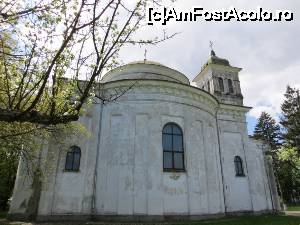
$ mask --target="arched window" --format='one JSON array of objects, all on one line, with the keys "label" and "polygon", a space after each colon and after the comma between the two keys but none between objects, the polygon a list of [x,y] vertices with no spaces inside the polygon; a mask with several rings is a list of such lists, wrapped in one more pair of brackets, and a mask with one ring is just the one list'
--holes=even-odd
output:
[{"label": "arched window", "polygon": [[242,159],[238,156],[235,156],[234,159],[235,168],[236,176],[245,176],[244,172]]},{"label": "arched window", "polygon": [[67,151],[65,166],[65,170],[68,171],[79,171],[80,164],[81,152],[80,148],[77,146],[72,146],[68,152]]},{"label": "arched window", "polygon": [[184,160],[183,139],[183,134],[181,128],[177,125],[173,123],[169,123],[164,126],[162,133],[163,156],[163,167],[164,171],[184,171]]},{"label": "arched window", "polygon": [[228,79],[228,85],[229,93],[234,93],[232,80],[230,79]]},{"label": "arched window", "polygon": [[223,80],[220,76],[218,79],[219,86],[219,90],[222,92],[224,92],[224,85]]}]

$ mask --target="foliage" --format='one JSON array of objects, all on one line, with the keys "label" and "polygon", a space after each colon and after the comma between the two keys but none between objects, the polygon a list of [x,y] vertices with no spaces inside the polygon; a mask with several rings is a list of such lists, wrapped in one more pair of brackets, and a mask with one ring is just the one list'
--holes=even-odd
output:
[{"label": "foliage", "polygon": [[255,128],[254,134],[254,138],[262,140],[269,144],[271,148],[271,153],[273,158],[275,174],[280,185],[279,191],[286,202],[292,202],[296,200],[296,198],[300,196],[300,166],[299,147],[300,121],[299,98],[298,90],[295,89],[288,86],[285,95],[285,99],[281,107],[282,111],[281,123],[283,132],[281,133],[279,125],[277,125],[275,120],[268,114],[264,112],[261,115]]},{"label": "foliage", "polygon": [[[0,209],[0,219],[2,219],[6,218],[7,214],[7,212],[5,211],[1,211]],[[0,224],[1,224],[1,223],[0,222]]]},{"label": "foliage", "polygon": [[284,142],[291,146],[292,147],[296,147],[297,149],[298,154],[300,154],[300,103],[299,90],[296,89],[289,86],[287,86],[287,89],[285,95],[285,99],[282,105],[281,106],[282,113],[283,115],[281,119],[281,124],[284,128],[284,132],[283,136],[284,138]]},{"label": "foliage", "polygon": [[[281,168],[281,163],[278,157],[278,152],[280,145],[280,140],[281,134],[279,125],[276,123],[275,119],[271,117],[268,113],[264,112],[262,112],[255,127],[253,138],[264,141],[266,143],[271,147],[270,152],[273,159],[274,173],[277,178]],[[279,186],[278,189],[280,190]]]},{"label": "foliage", "polygon": [[299,169],[300,167],[300,157],[299,159],[297,149],[296,147],[286,146],[286,145],[282,147],[278,153],[279,160],[284,161],[286,161],[292,164],[295,168]]},{"label": "foliage", "polygon": [[[21,155],[34,166],[43,142],[60,136],[84,132],[77,123],[70,122],[77,120],[85,105],[89,103],[96,97],[103,101],[110,101],[116,98],[102,95],[102,86],[99,82],[104,72],[119,65],[119,51],[128,44],[156,44],[173,36],[164,35],[161,39],[154,37],[148,40],[144,39],[139,39],[134,35],[144,24],[146,4],[159,4],[160,1],[140,0],[133,1],[113,0],[102,1],[96,0],[42,0],[38,1],[20,0],[1,0],[0,5],[0,134],[0,200],[5,206],[12,191],[18,160]],[[36,172],[32,167],[27,170]]]},{"label": "foliage", "polygon": [[[145,6],[158,4],[162,1],[144,0],[127,1],[123,0],[42,0],[38,1],[20,0],[13,1],[9,0],[1,0],[0,5],[0,88],[0,121],[12,122],[13,121],[37,123],[46,125],[64,123],[77,120],[82,107],[91,97],[96,96],[104,101],[108,100],[101,94],[101,86],[99,82],[103,73],[119,64],[119,53],[121,49],[130,44],[155,44],[168,39],[175,35],[165,35],[160,39],[154,36],[150,39],[138,39],[135,35],[139,29],[145,26]],[[80,83],[80,79],[86,81]]]},{"label": "foliage", "polygon": [[7,210],[7,202],[10,197],[11,196],[14,185],[17,167],[18,159],[18,154],[14,151],[6,151],[2,148],[0,148],[0,211],[3,210]]},{"label": "foliage", "polygon": [[[86,132],[82,125],[78,123],[71,123],[62,125],[48,126],[40,125],[29,123],[23,123],[15,122],[11,123],[5,122],[0,122],[1,131],[0,132],[0,210],[4,210],[7,209],[7,203],[12,194],[18,163],[20,156],[26,161],[28,176],[32,176],[37,166],[36,161],[37,161],[42,144],[51,138],[53,139],[57,136],[66,138],[69,136],[77,134],[85,134]],[[40,172],[44,173],[47,171],[42,171]]]},{"label": "foliage", "polygon": [[280,122],[283,127],[283,138],[284,144],[282,148],[278,154],[279,158],[282,163],[282,170],[279,176],[279,178],[285,187],[286,191],[283,190],[285,197],[289,202],[293,202],[297,198],[299,198],[300,194],[300,131],[300,105],[299,90],[288,86],[286,92],[284,96],[285,98],[283,104],[281,105],[282,115]]},{"label": "foliage", "polygon": [[276,124],[276,122],[268,113],[264,112],[262,112],[255,127],[254,133],[253,137],[256,139],[262,140],[269,144],[271,148],[271,150],[276,151],[276,150],[280,144],[279,139],[280,141],[280,128],[278,124]]},{"label": "foliage", "polygon": [[284,145],[278,152],[279,165],[277,171],[277,175],[282,188],[282,193],[283,197],[286,201],[287,202],[293,202],[297,196],[300,196],[300,159],[296,148],[290,146]]}]

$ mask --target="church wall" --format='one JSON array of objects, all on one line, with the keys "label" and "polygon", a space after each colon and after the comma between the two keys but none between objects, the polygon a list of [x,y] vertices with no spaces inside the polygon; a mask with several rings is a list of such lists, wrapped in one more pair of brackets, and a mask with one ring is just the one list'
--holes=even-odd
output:
[{"label": "church wall", "polygon": [[266,173],[265,160],[263,150],[258,143],[250,139],[247,144],[248,150],[248,159],[249,163],[248,164],[250,181],[250,186],[251,194],[253,201],[253,207],[255,211],[268,210],[273,210],[274,206],[273,205],[270,189],[270,185],[269,180]]},{"label": "church wall", "polygon": [[[226,131],[222,133],[221,138],[223,141],[221,145],[223,162],[224,174],[224,178],[226,198],[226,204],[228,212],[239,211],[251,211],[252,209],[249,188],[248,176],[246,164],[246,158],[244,152],[244,146],[242,138],[241,133],[235,132],[230,132]],[[245,176],[235,176],[234,157],[239,156],[243,160],[243,164]]]},{"label": "church wall", "polygon": [[[114,103],[108,103],[103,108],[100,140],[95,133],[88,142],[82,139],[83,143],[78,143],[87,156],[82,156],[81,172],[85,175],[80,176],[63,172],[65,157],[60,156],[60,164],[53,190],[52,214],[59,214],[71,213],[80,214],[91,214],[92,200],[92,185],[97,145],[99,140],[99,149],[95,196],[95,211],[97,215],[195,215],[216,214],[224,212],[224,203],[223,190],[216,122],[213,114],[207,111],[205,107],[201,111],[201,105],[195,107],[191,106],[192,102],[174,97],[160,96],[160,100],[153,96],[148,94],[147,101],[142,100],[144,96],[132,94],[125,97]],[[256,192],[249,183],[250,176],[245,164],[248,160],[245,149],[247,136],[244,118],[224,113],[219,119],[220,138],[226,198],[227,211],[248,211],[265,209],[265,201],[260,199],[259,206],[252,206],[253,196],[252,191]],[[175,122],[182,128],[184,136],[184,143],[186,172],[163,172],[162,127],[169,122]],[[235,177],[233,159],[235,155],[240,155],[244,162],[246,177]],[[90,131],[98,131],[99,118],[93,116],[93,118],[83,118],[82,121],[88,126]],[[100,105],[96,105],[92,115],[100,115]],[[49,208],[43,211],[43,204],[40,205],[41,214],[49,212]],[[76,204],[69,200],[69,199],[76,199]],[[90,163],[86,163],[88,157]],[[72,191],[68,190],[72,187]]]},{"label": "church wall", "polygon": [[[263,150],[251,140],[249,138],[247,134],[247,129],[244,114],[237,114],[230,110],[226,112],[222,111],[218,116],[219,120],[221,151],[223,165],[225,190],[226,196],[226,206],[228,212],[243,211],[265,211],[273,209],[270,194],[268,178],[266,174],[266,170],[264,160]],[[234,156],[239,155],[243,161],[243,165],[245,176],[235,176]]]},{"label": "church wall", "polygon": [[[46,164],[44,169],[45,173],[45,177],[42,188],[38,213],[39,216],[48,215],[81,214],[90,214],[91,210],[93,188],[94,168],[96,156],[96,150],[99,122],[99,107],[92,107],[86,114],[80,118],[79,122],[83,123],[86,129],[89,134],[84,134],[78,133],[78,135],[72,136],[67,140],[62,137],[63,140],[56,139],[51,141],[49,144],[49,150],[46,157]],[[66,153],[72,145],[77,145],[81,150],[80,168],[78,172],[65,171],[65,167]]]},{"label": "church wall", "polygon": [[26,214],[27,209],[30,197],[32,195],[33,191],[31,187],[32,180],[32,176],[29,176],[27,172],[27,166],[25,161],[21,158],[19,162],[18,168],[16,176],[18,178],[15,182],[12,200],[10,207],[9,214],[13,213],[14,214]]},{"label": "church wall", "polygon": [[[218,125],[215,116],[213,106],[203,98],[198,100],[186,98],[187,94],[179,90],[164,94],[155,92],[150,89],[148,93],[138,90],[122,96],[117,102],[93,105],[80,119],[90,133],[89,137],[77,135],[67,140],[52,140],[43,151],[47,162],[42,166],[47,170],[42,188],[38,213],[39,217],[53,215],[59,216],[64,215],[139,215],[159,216],[168,215],[196,215],[221,214],[225,212],[272,210],[272,203],[262,153],[248,138],[244,113],[224,109],[222,105],[218,115]],[[173,122],[181,127],[183,132],[185,166],[186,172],[163,172],[162,128],[169,122]],[[81,149],[81,157],[80,168],[79,172],[69,172],[64,170],[66,154],[71,145],[78,145]],[[234,158],[238,154],[243,160],[245,177],[235,177]],[[24,209],[17,211],[14,206],[21,203],[14,199],[12,209],[16,212],[24,213]],[[15,185],[18,189],[21,176]],[[29,192],[18,192],[30,196]],[[220,146],[218,139],[218,134],[220,139]]]},{"label": "church wall", "polygon": [[209,80],[210,84],[210,91],[215,90],[215,82],[213,82],[212,77],[212,70],[208,68],[205,69],[207,69],[206,73],[203,74],[199,80],[198,78],[196,82],[195,82],[197,87],[206,91],[209,92],[208,89],[207,83]]},{"label": "church wall", "polygon": [[[274,206],[272,195],[268,178],[272,171],[266,172],[265,158],[260,147],[248,138],[245,115],[249,108],[242,106],[242,95],[228,95],[224,92],[221,97],[217,93],[219,87],[215,78],[210,81],[210,90],[215,96],[188,85],[188,80],[184,75],[159,65],[151,65],[150,70],[140,71],[132,65],[135,74],[118,71],[130,79],[104,83],[102,89],[107,96],[131,87],[116,101],[92,105],[80,118],[90,135],[77,134],[69,138],[62,137],[54,138],[41,150],[41,167],[45,172],[41,190],[38,211],[38,218],[44,218],[69,216],[77,218],[96,216],[102,217],[129,216],[152,216],[160,218],[165,215],[190,216],[221,215],[228,213],[271,210]],[[162,131],[165,124],[171,122],[180,126],[183,132],[184,157],[185,171],[177,172],[163,172],[163,161]],[[25,214],[30,210],[28,204],[32,195],[31,179],[24,179],[25,170],[21,160],[18,172],[10,213]],[[196,80],[196,85],[202,89],[205,80],[205,91],[208,91],[207,80],[215,75],[233,79],[236,93],[240,93],[238,75],[239,68],[209,64]],[[66,155],[72,145],[80,146],[81,152],[80,169],[76,172],[65,171]],[[235,176],[234,158],[237,154],[243,161],[245,176]],[[182,84],[165,80],[165,75],[174,76],[173,72]],[[147,79],[135,81],[140,75]],[[229,92],[226,82],[224,82],[225,92]],[[226,102],[231,104],[219,103],[216,98],[221,102]],[[148,74],[155,71],[155,76]],[[145,63],[139,68],[147,67]],[[115,76],[112,74],[108,80]]]},{"label": "church wall", "polygon": [[192,215],[200,212],[209,213],[208,196],[208,192],[207,169],[206,154],[205,150],[206,148],[205,144],[208,144],[205,142],[204,129],[204,122],[200,120],[196,120],[187,125],[190,127],[188,135],[186,135],[186,141],[190,144],[186,146],[186,148],[188,165],[186,165],[190,177],[194,177],[197,179],[188,179],[189,203],[190,214]]},{"label": "church wall", "polygon": [[[161,172],[163,178],[162,183],[163,191],[163,213],[168,214],[188,214],[188,190],[187,177],[186,172],[179,172],[175,173],[165,172]],[[183,133],[185,157],[186,158],[188,153],[186,149],[188,144],[187,144],[186,140],[188,133],[185,124],[187,121],[184,115],[182,107],[179,107],[174,104],[168,104],[163,111],[163,114],[159,118],[161,122],[160,127],[161,127],[161,131],[157,130],[157,133],[161,133],[162,129],[164,125],[170,122],[174,122],[178,125],[183,129]],[[157,149],[158,153],[163,152],[161,144],[162,142],[162,135],[159,135]],[[163,155],[159,154],[158,160],[162,162]],[[163,167],[162,163],[160,165],[160,171]],[[185,160],[185,169],[186,165],[187,160]]]},{"label": "church wall", "polygon": [[[121,101],[116,104],[106,104],[103,111],[103,127],[100,148],[98,171],[102,171],[97,178],[97,214],[102,215],[178,215],[195,215],[213,213],[222,213],[224,209],[222,200],[220,167],[217,155],[216,130],[214,116],[191,106],[155,100],[151,101]],[[186,172],[163,172],[162,128],[167,122],[175,122],[182,128],[184,136],[184,144]]]},{"label": "church wall", "polygon": [[147,205],[147,197],[148,199],[147,190],[147,176],[145,176],[146,172],[147,172],[148,162],[149,142],[142,143],[138,140],[147,140],[149,137],[149,130],[144,128],[148,126],[147,125],[149,120],[149,115],[145,113],[146,114],[137,114],[135,118],[135,126],[134,147],[135,151],[134,164],[134,169],[133,173],[134,181],[135,186],[133,194],[134,198],[133,203],[134,208],[133,209],[133,214],[146,214],[148,206]]},{"label": "church wall", "polygon": [[23,153],[20,157],[13,193],[9,211],[8,213],[8,217],[14,219],[30,218],[35,212],[38,206],[39,190],[38,179],[35,179],[35,172],[39,165],[44,165],[44,152],[47,152],[48,148],[48,143],[44,140],[39,140],[39,144],[37,147],[36,151],[30,153],[32,154]]}]

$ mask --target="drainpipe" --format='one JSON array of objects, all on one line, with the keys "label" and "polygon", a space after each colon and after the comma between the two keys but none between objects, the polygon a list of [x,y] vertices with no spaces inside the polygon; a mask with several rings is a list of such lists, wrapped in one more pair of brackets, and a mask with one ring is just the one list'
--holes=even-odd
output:
[{"label": "drainpipe", "polygon": [[103,100],[101,100],[100,104],[101,108],[100,111],[99,126],[98,137],[97,147],[96,156],[96,161],[94,170],[93,185],[92,199],[91,208],[91,215],[93,218],[96,214],[96,196],[97,176],[97,172],[99,157],[99,152],[101,140],[102,120],[103,109],[104,105]]},{"label": "drainpipe", "polygon": [[223,168],[222,157],[220,141],[219,127],[218,120],[217,115],[218,117],[218,112],[220,108],[219,104],[216,110],[215,116],[217,131],[218,148],[219,152],[220,166],[221,170],[222,184],[223,198],[225,211],[225,215],[227,212],[226,199],[225,190],[224,175]]}]

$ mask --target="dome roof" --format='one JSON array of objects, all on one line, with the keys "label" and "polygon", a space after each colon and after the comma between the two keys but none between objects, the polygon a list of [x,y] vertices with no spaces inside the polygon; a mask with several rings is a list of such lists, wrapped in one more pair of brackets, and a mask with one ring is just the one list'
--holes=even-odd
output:
[{"label": "dome roof", "polygon": [[211,54],[211,56],[205,64],[203,65],[201,70],[203,70],[207,65],[212,64],[216,64],[226,66],[230,66],[229,61],[226,59],[221,58],[217,56],[216,55],[214,51],[212,49]]},{"label": "dome roof", "polygon": [[150,64],[154,65],[165,66],[166,68],[166,66],[158,62],[149,60],[141,60],[137,61],[134,61],[127,64],[127,65],[136,64]]},{"label": "dome roof", "polygon": [[141,61],[136,61],[116,68],[110,71],[102,77],[102,82],[107,82],[120,80],[137,79],[164,80],[181,83],[185,84],[189,84],[189,79],[183,74],[178,71],[163,65],[157,62],[145,60]]}]

